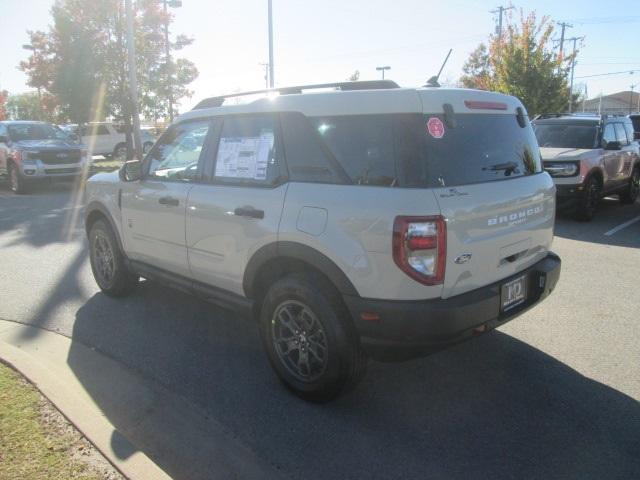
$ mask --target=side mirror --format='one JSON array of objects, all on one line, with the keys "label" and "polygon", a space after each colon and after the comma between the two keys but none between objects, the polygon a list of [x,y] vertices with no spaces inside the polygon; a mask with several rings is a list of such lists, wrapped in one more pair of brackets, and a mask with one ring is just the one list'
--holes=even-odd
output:
[{"label": "side mirror", "polygon": [[605,144],[605,150],[621,150],[621,143],[618,141],[610,141]]},{"label": "side mirror", "polygon": [[137,160],[132,160],[124,163],[122,167],[120,168],[119,173],[120,180],[126,182],[130,182],[140,180],[141,176],[141,162]]},{"label": "side mirror", "polygon": [[0,135],[0,143],[4,143],[6,144],[8,143],[8,139],[7,136],[3,135]]}]

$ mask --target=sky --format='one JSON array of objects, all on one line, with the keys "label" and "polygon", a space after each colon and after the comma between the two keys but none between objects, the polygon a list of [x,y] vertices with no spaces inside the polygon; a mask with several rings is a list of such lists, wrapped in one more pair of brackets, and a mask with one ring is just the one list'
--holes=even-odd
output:
[{"label": "sky", "polygon": [[[496,29],[496,15],[490,12],[499,5],[499,1],[469,0],[324,0],[320,2],[305,0],[273,0],[275,85],[279,86],[342,81],[359,69],[361,79],[381,78],[375,66],[391,66],[385,76],[404,86],[419,86],[438,71],[449,49],[453,52],[441,76],[441,83],[454,84],[462,73],[462,67],[470,52]],[[183,0],[183,7],[174,10],[175,21],[171,28],[172,34],[182,33],[195,38],[194,44],[182,50],[181,55],[194,61],[201,75],[189,86],[194,92],[192,99],[183,99],[180,110],[184,112],[204,97],[237,91],[263,88],[265,68],[259,64],[268,62],[267,0]],[[583,37],[575,70],[575,82],[580,89],[586,84],[589,97],[626,90],[633,84],[640,90],[640,15],[637,0],[616,0],[611,9],[601,0],[521,0],[502,4],[516,7],[511,13],[536,11],[539,17],[546,15],[556,22],[569,22],[574,26],[566,31],[566,38]],[[21,48],[28,41],[26,29],[46,29],[51,22],[49,10],[54,0],[0,0],[0,43],[3,47],[0,57],[0,88],[16,93],[27,91],[26,78],[15,66],[30,53]],[[590,77],[614,72],[626,73]],[[565,43],[565,51],[573,46]]]}]

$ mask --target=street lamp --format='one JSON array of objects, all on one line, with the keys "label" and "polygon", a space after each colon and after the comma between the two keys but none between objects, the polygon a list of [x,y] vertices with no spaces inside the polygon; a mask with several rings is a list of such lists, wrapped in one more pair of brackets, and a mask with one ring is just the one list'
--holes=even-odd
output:
[{"label": "street lamp", "polygon": [[629,108],[629,114],[633,113],[632,112],[633,106],[633,97],[634,89],[636,86],[636,84],[632,84],[631,86],[630,84],[631,93],[630,91]]},{"label": "street lamp", "polygon": [[181,0],[162,0],[165,17],[164,33],[165,39],[165,55],[167,75],[167,83],[169,116],[170,122],[173,122],[174,113],[173,110],[173,94],[171,60],[169,38],[169,24],[168,7],[175,8],[179,8],[183,5]]},{"label": "street lamp", "polygon": [[392,68],[389,66],[380,66],[375,68],[377,69],[375,70],[383,72],[382,73],[382,78],[384,81],[385,77],[385,72],[386,70],[390,70]]}]

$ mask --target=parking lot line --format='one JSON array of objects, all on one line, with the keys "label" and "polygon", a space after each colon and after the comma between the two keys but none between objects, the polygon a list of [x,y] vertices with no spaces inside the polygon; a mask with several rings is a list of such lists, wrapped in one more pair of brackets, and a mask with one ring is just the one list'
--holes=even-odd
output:
[{"label": "parking lot line", "polygon": [[640,221],[640,216],[639,216],[619,225],[608,231],[603,235],[607,236],[610,236],[623,229],[639,221]]}]

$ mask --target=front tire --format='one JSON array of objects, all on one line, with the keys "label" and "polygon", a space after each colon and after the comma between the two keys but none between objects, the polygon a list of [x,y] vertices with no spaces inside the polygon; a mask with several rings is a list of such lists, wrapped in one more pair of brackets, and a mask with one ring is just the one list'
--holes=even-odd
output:
[{"label": "front tire", "polygon": [[14,163],[9,163],[8,168],[9,185],[11,190],[12,191],[17,194],[25,194],[29,192],[28,185],[24,178],[20,174],[18,167]]},{"label": "front tire", "polygon": [[640,192],[640,166],[636,166],[633,171],[630,179],[629,184],[623,193],[622,192],[619,197],[622,204],[634,204]]},{"label": "front tire", "polygon": [[266,295],[260,314],[260,327],[261,337],[271,365],[283,383],[297,395],[308,401],[323,402],[331,400],[347,389],[355,385],[364,375],[368,360],[360,345],[356,331],[349,319],[347,311],[338,292],[323,278],[314,275],[292,274],[273,284]]},{"label": "front tire", "polygon": [[575,213],[575,218],[580,221],[591,221],[593,218],[600,200],[601,190],[600,182],[597,178],[592,176],[587,181],[582,195],[578,203],[577,209]]},{"label": "front tire", "polygon": [[131,272],[126,265],[124,256],[120,249],[114,233],[109,225],[103,220],[97,220],[92,226],[89,233],[90,253],[90,261],[93,274],[97,284],[104,293],[110,296],[117,297],[127,295],[135,288],[139,277]]}]

